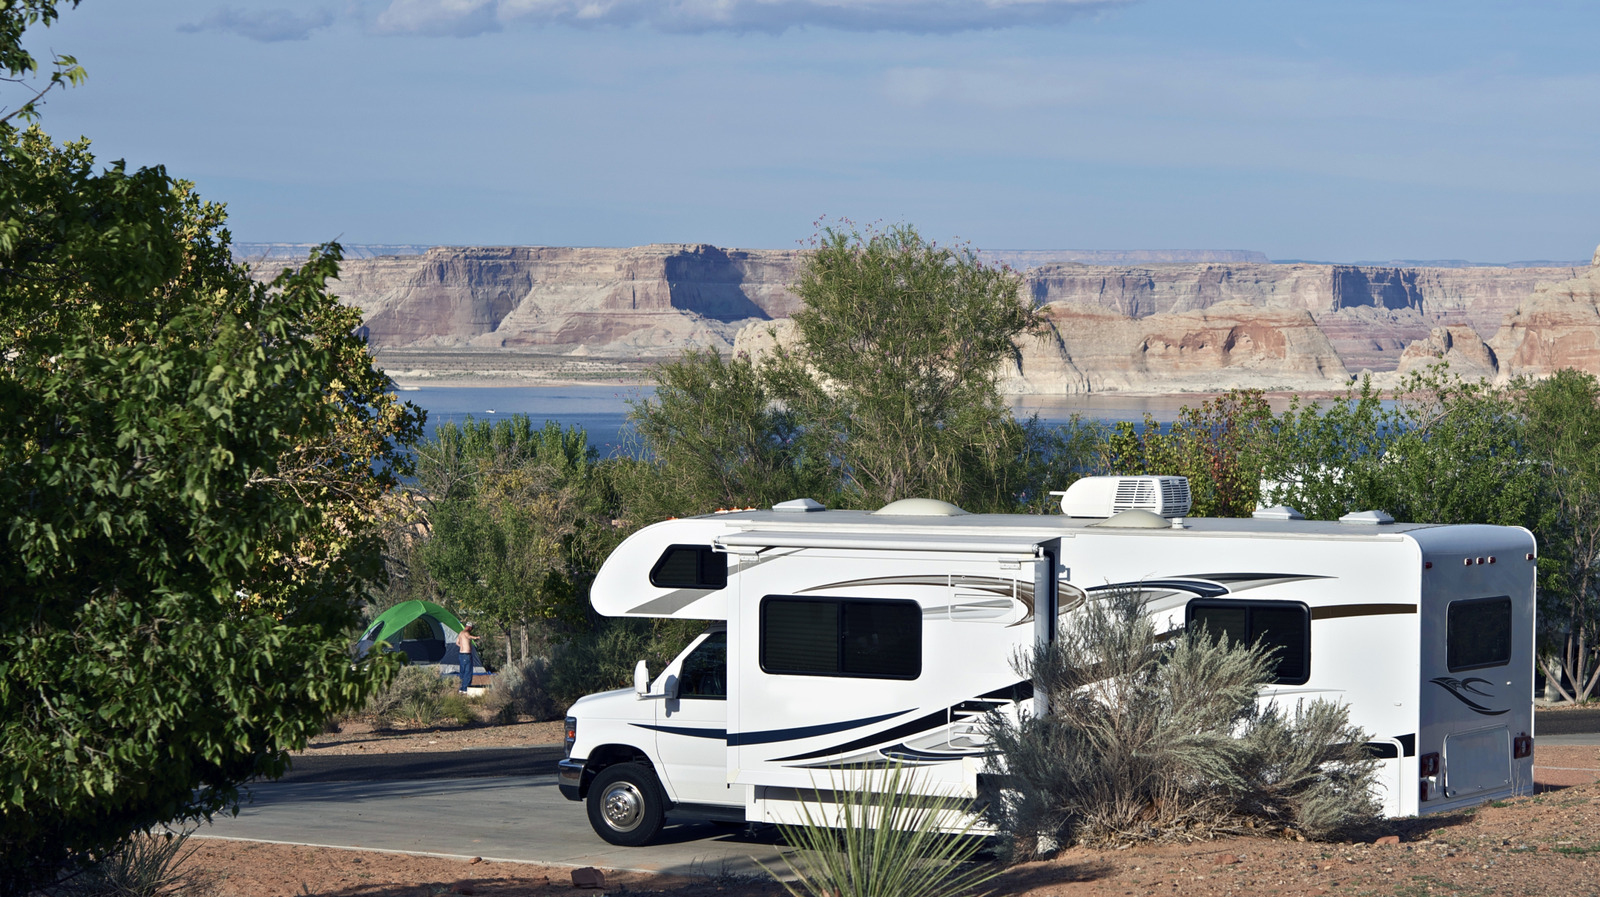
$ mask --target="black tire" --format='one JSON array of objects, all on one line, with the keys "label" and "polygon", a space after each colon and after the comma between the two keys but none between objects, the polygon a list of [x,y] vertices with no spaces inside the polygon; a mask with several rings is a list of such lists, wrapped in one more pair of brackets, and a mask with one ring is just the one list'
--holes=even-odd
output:
[{"label": "black tire", "polygon": [[623,846],[642,846],[652,841],[661,830],[665,815],[665,796],[656,776],[650,767],[639,763],[623,763],[607,767],[598,774],[590,786],[587,802],[587,814],[593,830],[608,843]]}]

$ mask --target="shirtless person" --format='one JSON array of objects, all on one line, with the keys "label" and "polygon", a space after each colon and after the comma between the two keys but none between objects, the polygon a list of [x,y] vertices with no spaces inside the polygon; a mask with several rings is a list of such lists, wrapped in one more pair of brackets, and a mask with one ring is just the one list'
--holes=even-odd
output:
[{"label": "shirtless person", "polygon": [[456,645],[458,649],[460,666],[459,670],[460,684],[460,694],[466,694],[472,680],[474,668],[472,641],[480,638],[471,632],[474,627],[474,623],[469,622],[464,624],[462,631],[456,636]]}]

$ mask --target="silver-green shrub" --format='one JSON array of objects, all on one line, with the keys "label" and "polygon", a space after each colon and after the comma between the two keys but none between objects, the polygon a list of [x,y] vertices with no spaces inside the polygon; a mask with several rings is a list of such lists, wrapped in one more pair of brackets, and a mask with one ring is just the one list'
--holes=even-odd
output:
[{"label": "silver-green shrub", "polygon": [[1048,712],[1015,720],[994,714],[986,726],[997,750],[992,769],[1006,785],[988,811],[1002,836],[1001,850],[1016,859],[1028,859],[1067,843],[1102,845],[1147,840],[1192,840],[1245,832],[1285,832],[1318,839],[1371,819],[1378,810],[1371,792],[1376,766],[1361,747],[1368,737],[1350,725],[1346,708],[1322,700],[1298,706],[1290,713],[1276,706],[1258,706],[1259,688],[1270,680],[1271,652],[1262,646],[1241,646],[1201,631],[1158,637],[1140,592],[1129,589],[1089,603],[1069,617],[1056,642],[1018,659],[1017,667],[1046,698]]}]

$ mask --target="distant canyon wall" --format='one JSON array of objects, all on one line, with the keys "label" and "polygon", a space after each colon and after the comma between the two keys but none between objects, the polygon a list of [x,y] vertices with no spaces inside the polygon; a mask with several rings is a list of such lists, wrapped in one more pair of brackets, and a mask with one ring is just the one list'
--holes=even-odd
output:
[{"label": "distant canyon wall", "polygon": [[[1070,253],[1011,253],[1010,263],[1024,266],[1025,290],[1046,312],[1048,331],[1024,339],[1005,383],[1009,392],[1047,394],[1209,391],[1241,386],[1303,390],[1338,389],[1364,369],[1389,376],[1442,356],[1456,368],[1498,379],[1573,365],[1600,373],[1600,254],[1594,267],[1410,268],[1233,261],[1232,253],[1206,253],[1201,262],[1101,265],[1059,261]],[[347,259],[333,290],[360,310],[375,348],[483,352],[518,350],[620,360],[671,354],[689,346],[760,352],[799,304],[792,290],[804,251],[726,249],[704,244],[659,244],[623,249],[535,247],[436,247],[420,254]],[[259,265],[264,277],[282,259]]]}]

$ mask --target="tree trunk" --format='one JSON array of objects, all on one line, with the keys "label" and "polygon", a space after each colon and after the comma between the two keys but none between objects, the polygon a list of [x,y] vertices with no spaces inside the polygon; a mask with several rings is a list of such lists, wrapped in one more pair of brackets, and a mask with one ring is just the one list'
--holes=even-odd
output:
[{"label": "tree trunk", "polygon": [[1571,702],[1576,699],[1561,686],[1561,681],[1564,664],[1558,659],[1540,659],[1539,664],[1545,674],[1547,682],[1546,689],[1547,699],[1553,694],[1559,695],[1560,699]]},{"label": "tree trunk", "polygon": [[526,667],[529,662],[529,633],[527,624],[524,622],[519,625],[521,654],[521,666]]}]

